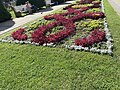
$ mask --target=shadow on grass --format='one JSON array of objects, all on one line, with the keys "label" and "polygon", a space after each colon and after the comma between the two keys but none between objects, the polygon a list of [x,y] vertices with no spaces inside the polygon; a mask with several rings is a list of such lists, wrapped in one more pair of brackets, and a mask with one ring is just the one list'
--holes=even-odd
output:
[{"label": "shadow on grass", "polygon": [[8,29],[14,25],[16,23],[12,20],[10,20],[0,23],[0,31],[4,31],[4,30]]}]

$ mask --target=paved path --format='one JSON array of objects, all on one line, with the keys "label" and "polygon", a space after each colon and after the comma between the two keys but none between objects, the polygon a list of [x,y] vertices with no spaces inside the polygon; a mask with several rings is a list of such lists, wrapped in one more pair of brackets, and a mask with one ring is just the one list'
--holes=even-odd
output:
[{"label": "paved path", "polygon": [[117,13],[120,15],[120,0],[108,0],[109,2]]},{"label": "paved path", "polygon": [[[35,20],[48,14],[54,11],[66,6],[71,3],[76,2],[74,0],[72,1],[68,1],[63,4],[54,6],[48,9],[41,10],[39,13],[35,13],[32,15],[28,15],[24,17],[16,18],[12,20],[7,21],[2,23],[0,23],[0,34],[2,34],[9,31],[14,29],[29,22],[31,22]],[[42,14],[40,13],[43,12]]]}]

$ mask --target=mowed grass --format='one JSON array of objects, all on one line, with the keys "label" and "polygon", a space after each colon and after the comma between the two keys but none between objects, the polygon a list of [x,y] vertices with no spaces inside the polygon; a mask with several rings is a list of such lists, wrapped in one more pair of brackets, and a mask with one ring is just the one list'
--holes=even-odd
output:
[{"label": "mowed grass", "polygon": [[0,43],[0,90],[120,90],[120,31],[119,33],[120,27],[120,18],[117,14],[109,4],[107,0],[104,0],[105,4],[107,18],[109,25],[110,30],[112,34],[114,41],[114,56],[112,57],[108,55],[101,55],[88,52],[75,51],[71,51],[66,49],[60,48],[54,48],[39,46],[28,45],[12,44],[4,43]]}]

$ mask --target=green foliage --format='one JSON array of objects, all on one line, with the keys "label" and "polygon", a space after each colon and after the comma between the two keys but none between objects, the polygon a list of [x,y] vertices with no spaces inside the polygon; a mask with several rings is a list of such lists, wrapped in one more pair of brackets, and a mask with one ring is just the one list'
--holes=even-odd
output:
[{"label": "green foliage", "polygon": [[15,14],[13,10],[11,10],[10,13],[12,18],[16,18]]},{"label": "green foliage", "polygon": [[72,8],[79,9],[82,7],[84,7],[89,6],[89,7],[94,5],[92,4],[85,4],[81,5],[77,4],[73,6],[72,7]]},{"label": "green foliage", "polygon": [[34,22],[29,24],[26,28],[27,31],[33,31],[37,29],[37,28],[42,26],[45,25],[49,24],[50,23],[54,21],[52,20],[48,20],[50,21],[43,19],[42,20],[38,20]]},{"label": "green foliage", "polygon": [[99,8],[94,8],[90,9],[86,11],[87,13],[96,12],[101,12],[101,9]]},{"label": "green foliage", "polygon": [[66,0],[53,0],[56,1],[59,3],[62,3]]},{"label": "green foliage", "polygon": [[67,10],[60,10],[53,12],[53,14],[59,14],[67,12]]},{"label": "green foliage", "polygon": [[83,30],[84,28],[89,31],[99,28],[103,28],[103,22],[99,20],[86,20],[88,21],[83,21],[79,23],[76,23],[77,27],[77,29],[79,29]]},{"label": "green foliage", "polygon": [[92,4],[84,4],[84,6],[88,6],[89,7],[94,5]]},{"label": "green foliage", "polygon": [[53,33],[51,34],[55,34],[56,33],[60,31],[60,30],[64,30],[66,29],[62,26],[58,26],[52,29],[52,31]]},{"label": "green foliage", "polygon": [[8,20],[12,17],[11,16],[10,14],[3,5],[2,1],[0,0],[0,22],[7,20]]},{"label": "green foliage", "polygon": [[43,23],[39,21],[37,22],[31,23],[27,28],[28,31],[32,31],[38,28],[38,26],[41,26],[39,25]]},{"label": "green foliage", "polygon": [[79,3],[80,1],[81,0],[76,0],[76,3]]}]

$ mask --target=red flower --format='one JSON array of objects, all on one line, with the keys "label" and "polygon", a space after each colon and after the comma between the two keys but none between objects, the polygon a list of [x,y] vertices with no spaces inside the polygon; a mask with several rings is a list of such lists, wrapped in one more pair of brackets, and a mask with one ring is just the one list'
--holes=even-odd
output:
[{"label": "red flower", "polygon": [[87,38],[76,39],[75,41],[75,45],[79,45],[78,46],[80,45],[84,47],[86,46],[90,46],[95,43],[98,43],[104,40],[105,38],[105,32],[99,30],[95,30],[91,32],[90,36],[86,37]]},{"label": "red flower", "polygon": [[[49,24],[45,26],[43,26],[39,28],[37,29],[39,30],[34,31],[32,34],[32,41],[40,44],[48,43],[53,42],[53,43],[58,42],[69,36],[74,33],[75,29],[75,27],[73,21],[71,19],[67,19],[62,16],[58,15],[53,15],[53,17],[58,21]],[[47,36],[46,35],[47,32],[54,27],[58,26],[59,25],[63,25],[64,26],[66,30],[63,30],[57,33],[53,34],[51,34]]]},{"label": "red flower", "polygon": [[12,33],[12,37],[16,40],[20,40],[18,41],[23,40],[27,40],[28,36],[25,34],[23,34],[25,30],[26,29],[21,28],[20,29]]},{"label": "red flower", "polygon": [[94,12],[90,13],[86,13],[86,18],[97,19],[102,18],[106,17],[105,16],[103,12]]},{"label": "red flower", "polygon": [[88,4],[92,3],[93,0],[81,0],[80,3],[81,4]]}]

